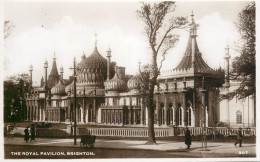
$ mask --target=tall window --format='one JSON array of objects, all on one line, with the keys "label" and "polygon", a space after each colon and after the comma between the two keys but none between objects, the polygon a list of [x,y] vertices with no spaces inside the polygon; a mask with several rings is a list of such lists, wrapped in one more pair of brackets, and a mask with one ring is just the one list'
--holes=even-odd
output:
[{"label": "tall window", "polygon": [[126,105],[126,98],[123,98],[123,105]]},{"label": "tall window", "polygon": [[165,121],[164,114],[164,104],[162,103],[160,104],[161,112],[161,124],[164,124],[164,119]]},{"label": "tall window", "polygon": [[238,124],[242,124],[242,113],[239,109],[236,113],[236,123]]},{"label": "tall window", "polygon": [[187,125],[190,126],[191,126],[191,107],[189,107],[187,111]]},{"label": "tall window", "polygon": [[170,121],[171,126],[173,123],[173,112],[172,103],[169,103],[169,118],[168,118]]},{"label": "tall window", "polygon": [[176,111],[176,125],[182,125],[182,107],[181,109],[180,105],[179,103],[178,108]]},{"label": "tall window", "polygon": [[117,106],[117,99],[115,98],[113,98],[113,106]]}]

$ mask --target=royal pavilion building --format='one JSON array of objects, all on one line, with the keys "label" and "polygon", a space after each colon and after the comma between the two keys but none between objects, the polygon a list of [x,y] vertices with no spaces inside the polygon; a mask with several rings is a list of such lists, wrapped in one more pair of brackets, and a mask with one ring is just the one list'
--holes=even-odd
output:
[{"label": "royal pavilion building", "polygon": [[[87,124],[122,126],[147,126],[148,122],[148,112],[145,100],[145,96],[140,88],[140,74],[132,76],[125,74],[125,67],[118,67],[116,63],[111,61],[112,53],[110,49],[107,52],[106,57],[99,53],[96,40],[93,52],[88,56],[83,54],[80,61],[77,65],[76,76],[76,91],[77,105],[74,107],[74,81],[72,76],[67,79],[63,79],[63,67],[58,71],[55,57],[53,58],[52,67],[48,76],[48,65],[47,60],[44,64],[45,73],[41,80],[41,85],[38,87],[33,87],[31,92],[26,95],[26,120],[38,122],[53,122],[70,123],[74,121],[74,109],[76,106],[76,119],[78,123]],[[197,36],[197,26],[192,15],[192,20],[189,37],[185,52],[179,64],[174,68],[168,70],[162,71],[158,78],[158,86],[156,86],[154,95],[156,104],[154,120],[156,127],[166,127],[170,126],[183,127],[187,126],[192,127],[202,127],[205,123],[207,127],[215,127],[221,122],[229,122],[234,121],[233,126],[243,126],[240,121],[236,124],[236,117],[240,118],[249,125],[253,125],[252,117],[254,112],[251,112],[251,105],[246,108],[243,105],[243,109],[250,109],[251,117],[248,113],[248,122],[244,121],[243,115],[237,116],[236,112],[242,112],[242,104],[235,101],[230,101],[225,97],[230,87],[229,76],[229,53],[227,48],[225,58],[225,71],[221,69],[212,69],[204,60],[200,51],[196,40]],[[30,73],[32,78],[32,68],[30,68]],[[232,110],[233,107],[239,110]],[[248,99],[248,103],[253,101]]]}]

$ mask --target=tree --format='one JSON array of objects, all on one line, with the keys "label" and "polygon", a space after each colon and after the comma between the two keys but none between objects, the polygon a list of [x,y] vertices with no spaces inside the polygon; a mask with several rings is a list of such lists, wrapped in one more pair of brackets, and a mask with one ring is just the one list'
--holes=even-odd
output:
[{"label": "tree", "polygon": [[256,41],[255,34],[255,2],[253,2],[246,6],[240,14],[239,12],[239,23],[237,24],[236,25],[240,34],[242,39],[241,39],[236,48],[236,51],[241,55],[236,57],[235,57],[233,62],[232,64],[231,79],[240,82],[240,86],[236,89],[236,92],[239,96],[240,99],[245,98],[251,95],[255,94],[255,74],[256,70],[255,57],[256,52],[255,47],[255,39]]},{"label": "tree", "polygon": [[[256,43],[255,28],[255,2],[252,2],[246,6],[239,14],[238,17],[239,17],[239,21],[236,25],[237,28],[241,36],[240,42],[237,43],[237,46],[235,50],[240,54],[239,56],[235,57],[233,62],[232,65],[231,75],[231,79],[240,83],[239,87],[233,92],[231,92],[231,97],[235,96],[233,95],[238,95],[239,99],[243,99],[247,97],[252,96],[254,97],[254,112],[256,112],[256,95],[255,97],[256,91],[256,65],[255,58],[256,52],[255,47]],[[254,113],[254,119],[256,119],[256,113]]]},{"label": "tree", "polygon": [[11,121],[13,122],[18,121],[22,121],[24,118],[24,112],[26,107],[25,104],[25,98],[24,94],[26,94],[30,89],[30,78],[28,74],[20,74],[17,76],[12,76],[7,79],[9,80],[4,81],[4,120],[5,122],[9,122]]},{"label": "tree", "polygon": [[149,42],[149,46],[152,52],[151,53],[152,59],[150,63],[143,68],[144,71],[140,74],[145,74],[145,76],[149,75],[148,80],[142,75],[142,82],[146,82],[148,86],[144,86],[146,89],[148,94],[147,95],[148,119],[148,134],[149,136],[147,144],[156,144],[154,128],[154,110],[155,106],[154,99],[154,88],[157,83],[157,78],[160,73],[162,66],[163,61],[165,60],[165,56],[170,49],[173,48],[176,43],[179,39],[179,35],[171,33],[176,29],[181,29],[185,28],[187,23],[188,23],[187,18],[183,17],[178,17],[173,15],[176,6],[174,2],[170,2],[160,2],[151,4],[143,2],[141,8],[137,12],[138,17],[143,21],[144,25],[144,30]]}]

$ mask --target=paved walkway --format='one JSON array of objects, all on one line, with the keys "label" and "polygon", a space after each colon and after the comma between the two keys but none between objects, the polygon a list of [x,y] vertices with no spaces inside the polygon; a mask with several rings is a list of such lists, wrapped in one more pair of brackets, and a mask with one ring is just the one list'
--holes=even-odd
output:
[{"label": "paved walkway", "polygon": [[[203,152],[208,153],[218,153],[233,156],[238,156],[240,151],[249,151],[247,152],[243,152],[251,156],[255,156],[256,152],[256,144],[243,144],[243,147],[235,147],[233,143],[223,142],[208,142],[208,151],[202,151],[201,142],[196,141],[192,142],[191,150],[186,149],[186,145],[182,142],[170,141],[157,141],[158,145],[145,145],[146,141],[142,140],[115,140],[101,139],[97,139],[95,144],[95,148],[124,149],[147,150],[165,151],[174,152],[188,152],[199,153]],[[77,145],[74,145],[74,139],[65,139],[43,138],[37,138],[35,142],[30,142],[26,143],[22,138],[16,137],[8,140],[6,137],[4,140],[5,144],[14,145],[32,145],[43,146],[72,147],[80,147],[80,139],[77,139]]]}]

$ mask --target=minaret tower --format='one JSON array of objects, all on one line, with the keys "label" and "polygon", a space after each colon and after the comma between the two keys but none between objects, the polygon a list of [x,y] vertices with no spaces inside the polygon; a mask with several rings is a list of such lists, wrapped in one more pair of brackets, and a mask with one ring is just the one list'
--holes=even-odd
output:
[{"label": "minaret tower", "polygon": [[225,57],[224,55],[225,63],[225,82],[224,86],[225,88],[229,88],[230,87],[229,78],[229,61],[231,57],[229,54],[229,49],[230,49],[228,45],[227,46],[225,49]]},{"label": "minaret tower", "polygon": [[45,75],[45,89],[47,89],[47,74],[48,64],[47,59],[44,63]]},{"label": "minaret tower", "polygon": [[191,39],[192,43],[192,66],[194,69],[195,59],[195,52],[196,52],[195,50],[196,46],[195,48],[196,44],[197,30],[198,25],[195,23],[193,11],[192,12],[191,17],[190,32],[190,36],[192,40]]},{"label": "minaret tower", "polygon": [[30,78],[30,86],[32,87],[33,82],[32,81],[32,76],[33,66],[31,65],[29,66]]},{"label": "minaret tower", "polygon": [[106,57],[108,58],[107,63],[107,80],[110,80],[110,69],[111,55],[111,50],[112,49],[108,48],[107,55]]},{"label": "minaret tower", "polygon": [[63,66],[61,66],[60,71],[60,80],[63,81],[63,75],[64,71]]}]

